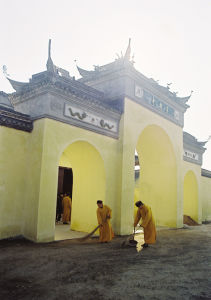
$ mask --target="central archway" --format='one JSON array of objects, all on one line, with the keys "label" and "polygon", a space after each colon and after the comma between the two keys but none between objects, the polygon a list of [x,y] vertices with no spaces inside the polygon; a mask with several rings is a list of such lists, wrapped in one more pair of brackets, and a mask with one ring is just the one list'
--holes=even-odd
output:
[{"label": "central archway", "polygon": [[157,225],[175,227],[177,220],[177,175],[176,160],[172,144],[166,132],[160,127],[156,125],[149,125],[143,130],[138,139],[136,147],[140,164],[140,176],[138,184],[139,195],[141,200],[146,204],[151,206]]},{"label": "central archway", "polygon": [[102,158],[96,148],[87,142],[83,141],[77,141],[67,147],[63,152],[60,159],[59,164],[60,167],[64,167],[71,168],[73,173],[72,203],[71,222],[71,229],[78,231],[87,232],[91,231],[95,227],[97,223],[96,214],[96,202],[98,199],[105,200],[105,191],[106,185],[104,163]]}]

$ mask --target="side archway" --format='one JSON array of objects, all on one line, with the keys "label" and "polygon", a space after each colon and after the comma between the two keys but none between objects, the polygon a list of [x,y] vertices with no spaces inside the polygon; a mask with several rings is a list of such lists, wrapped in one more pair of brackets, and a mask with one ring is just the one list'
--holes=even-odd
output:
[{"label": "side archway", "polygon": [[96,226],[97,222],[96,215],[96,208],[97,210],[96,202],[98,199],[105,200],[105,192],[106,184],[104,163],[102,158],[96,148],[87,142],[83,141],[78,141],[69,145],[63,152],[60,159],[59,164],[60,167],[64,167],[71,168],[73,173],[72,201],[71,224],[71,229],[84,232],[88,232],[92,230]]},{"label": "side archway", "polygon": [[183,214],[191,217],[194,221],[198,222],[198,186],[196,177],[193,171],[188,171],[185,176],[184,179],[184,185],[183,204]]},{"label": "side archway", "polygon": [[140,164],[140,176],[136,192],[144,203],[151,206],[154,217],[157,225],[164,226],[175,227],[177,220],[177,174],[176,159],[172,144],[168,135],[162,128],[156,125],[149,125],[143,130],[138,139],[136,147]]}]

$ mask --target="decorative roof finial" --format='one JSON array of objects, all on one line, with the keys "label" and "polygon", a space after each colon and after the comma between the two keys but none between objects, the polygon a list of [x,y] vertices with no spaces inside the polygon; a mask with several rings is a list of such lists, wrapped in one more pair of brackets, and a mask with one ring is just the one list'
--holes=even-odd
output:
[{"label": "decorative roof finial", "polygon": [[135,61],[134,60],[135,56],[134,52],[131,59],[131,62],[134,66]]},{"label": "decorative roof finial", "polygon": [[125,53],[124,58],[125,59],[129,61],[130,61],[131,48],[130,44],[131,42],[131,38],[129,38],[129,43],[127,49]]},{"label": "decorative roof finial", "polygon": [[48,58],[51,58],[51,39],[49,39],[48,52]]},{"label": "decorative roof finial", "polygon": [[3,71],[3,75],[4,73],[5,77],[9,77],[10,76],[7,72],[7,68],[6,65],[3,65],[2,69]]},{"label": "decorative roof finial", "polygon": [[51,39],[49,39],[48,50],[48,60],[46,65],[47,69],[47,71],[54,73],[54,71],[55,71],[53,62],[51,58]]},{"label": "decorative roof finial", "polygon": [[173,84],[171,83],[167,83],[167,89],[169,90],[171,85]]}]

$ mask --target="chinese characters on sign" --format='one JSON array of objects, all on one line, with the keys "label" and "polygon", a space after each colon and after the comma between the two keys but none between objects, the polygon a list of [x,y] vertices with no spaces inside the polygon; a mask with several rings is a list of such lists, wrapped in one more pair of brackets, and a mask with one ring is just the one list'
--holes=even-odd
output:
[{"label": "chinese characters on sign", "polygon": [[179,112],[175,110],[175,109],[161,101],[161,100],[154,96],[150,93],[140,87],[136,85],[135,88],[135,96],[139,98],[142,98],[145,102],[153,107],[159,111],[160,111],[166,114],[172,118],[176,120],[179,120]]},{"label": "chinese characters on sign", "polygon": [[188,150],[186,150],[184,149],[183,155],[186,157],[193,159],[198,161],[199,159],[198,154],[195,153]]}]

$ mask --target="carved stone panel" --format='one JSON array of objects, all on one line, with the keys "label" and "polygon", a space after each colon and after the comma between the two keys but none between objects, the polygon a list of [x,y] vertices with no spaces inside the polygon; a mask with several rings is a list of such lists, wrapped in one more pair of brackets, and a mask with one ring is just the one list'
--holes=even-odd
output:
[{"label": "carved stone panel", "polygon": [[118,123],[114,120],[108,120],[110,119],[103,117],[105,116],[100,116],[96,114],[84,110],[75,106],[67,104],[65,104],[64,114],[65,116],[70,118],[75,119],[84,123],[89,124],[108,131],[116,133],[118,132]]}]

